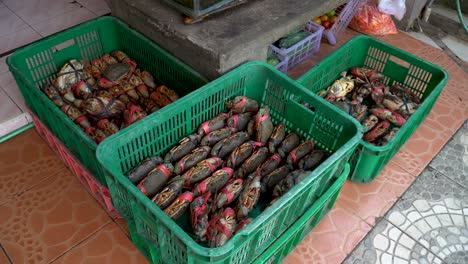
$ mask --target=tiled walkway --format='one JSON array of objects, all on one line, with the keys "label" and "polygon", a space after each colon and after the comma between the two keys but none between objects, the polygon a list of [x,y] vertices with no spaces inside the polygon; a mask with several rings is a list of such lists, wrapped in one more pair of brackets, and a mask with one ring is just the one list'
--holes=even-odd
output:
[{"label": "tiled walkway", "polygon": [[[365,186],[347,181],[334,208],[284,262],[288,264],[305,263],[340,263],[358,246],[355,252],[345,261],[364,260],[375,264],[387,251],[406,259],[433,258],[447,261],[451,258],[463,259],[465,256],[450,254],[445,248],[444,240],[449,245],[466,242],[460,234],[455,241],[451,234],[467,232],[459,228],[436,229],[434,235],[437,240],[424,242],[428,232],[413,232],[411,221],[416,221],[426,214],[428,208],[446,208],[453,223],[459,223],[455,215],[468,214],[459,210],[462,202],[466,208],[466,168],[460,167],[462,150],[455,144],[453,148],[459,151],[456,156],[446,149],[431,163],[432,170],[425,168],[468,118],[468,75],[440,50],[425,44],[405,34],[399,34],[380,38],[384,41],[441,66],[449,72],[450,80],[427,119],[403,147],[375,181]],[[146,263],[144,259],[129,239],[124,220],[111,218],[85,190],[61,161],[47,146],[34,130],[28,131],[0,145],[0,246],[0,263],[48,263],[52,262],[71,263]],[[319,54],[294,69],[290,74],[295,79],[335,49],[324,43]],[[341,39],[337,47],[357,33],[348,30]],[[415,181],[428,187],[419,190],[417,186],[408,187]],[[459,203],[450,198],[464,195],[465,199],[459,198]],[[401,246],[396,246],[390,240],[401,241]],[[389,262],[382,263],[398,263],[398,257]],[[403,201],[401,205],[393,206],[398,200]],[[459,165],[450,165],[449,160]],[[405,247],[412,252],[409,256]],[[413,243],[415,238],[420,243]]]},{"label": "tiled walkway", "polygon": [[27,112],[23,99],[5,62],[7,56],[14,50],[42,38],[105,14],[110,13],[110,9],[104,0],[79,0],[75,1],[69,0],[0,0],[0,138],[32,121]]},{"label": "tiled walkway", "polygon": [[468,121],[436,157],[401,198],[360,244],[344,263],[353,264],[366,262],[371,263],[468,263],[468,188],[467,184],[468,162]]}]

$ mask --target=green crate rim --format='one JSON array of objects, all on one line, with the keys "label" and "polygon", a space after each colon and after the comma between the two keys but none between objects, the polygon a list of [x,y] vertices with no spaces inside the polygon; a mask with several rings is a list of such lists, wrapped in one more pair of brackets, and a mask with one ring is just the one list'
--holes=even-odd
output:
[{"label": "green crate rim", "polygon": [[[224,245],[217,248],[207,248],[202,246],[197,243],[178,225],[171,219],[135,186],[129,186],[128,191],[132,193],[139,201],[143,203],[150,212],[154,214],[167,226],[174,226],[173,232],[177,238],[186,243],[188,248],[201,254],[213,257],[223,255],[229,252],[234,245],[234,241],[247,237],[256,230],[261,223],[276,213],[272,207],[268,208],[258,216],[247,226],[237,234]],[[309,185],[328,169],[337,159],[332,157],[340,157],[344,155],[351,149],[358,144],[362,136],[362,128],[356,120],[345,113],[338,109],[333,109],[336,113],[344,118],[353,122],[356,127],[356,134],[335,152],[324,162],[318,167],[305,179],[291,189],[274,204],[280,208],[291,200],[305,185]],[[248,68],[254,66],[260,66],[279,74],[285,81],[297,87],[297,83],[276,69],[272,66],[260,61],[256,61],[246,63],[236,69]],[[225,75],[191,93],[191,96],[186,96],[180,99],[179,105],[202,93],[229,78],[229,75]],[[97,149],[97,155],[98,161],[104,165],[107,161],[104,154],[107,153],[107,145],[112,145],[119,142],[119,137],[112,137],[107,140],[106,144],[100,144]],[[121,171],[112,170],[115,179],[124,184],[129,184],[128,180]],[[171,109],[162,109],[153,116],[169,114]],[[119,135],[129,134],[132,130],[125,130]],[[312,96],[318,97],[316,94]]]},{"label": "green crate rim", "polygon": [[[360,35],[355,37],[354,37],[339,48],[342,49],[355,45],[354,43],[364,40],[368,40],[376,42],[386,46],[390,46],[394,49],[404,54],[417,60],[422,64],[435,68],[441,71],[444,75],[443,79],[433,90],[430,94],[418,108],[414,114],[408,119],[407,118],[405,125],[403,125],[395,135],[386,145],[382,146],[377,146],[370,144],[363,140],[359,141],[362,145],[371,151],[380,152],[387,151],[394,148],[398,138],[405,133],[409,129],[409,125],[406,124],[415,123],[412,121],[418,119],[421,112],[419,109],[424,108],[432,101],[435,101],[448,81],[449,76],[448,72],[444,69],[432,63],[426,61],[418,57],[396,47],[390,45],[384,42],[369,36]],[[306,89],[308,93],[316,95],[308,89],[303,86],[304,79],[306,79],[308,74],[312,74],[314,70],[319,69],[320,65],[327,62],[334,60],[333,56],[328,56],[324,59],[308,72],[297,79],[297,82]],[[319,99],[323,101],[328,103],[333,109],[342,110],[320,97]]]},{"label": "green crate rim", "polygon": [[[25,47],[18,49],[10,56],[6,57],[6,62],[9,67],[11,72],[18,76],[31,90],[34,95],[42,97],[50,109],[57,115],[61,116],[69,126],[74,127],[82,137],[78,140],[84,140],[84,143],[88,145],[93,151],[96,151],[98,144],[88,135],[64,113],[41,91],[35,87],[35,84],[29,79],[14,65],[12,61],[23,53],[35,48],[44,42],[60,38],[62,33],[74,32],[75,31],[80,31],[82,27],[103,21],[110,20],[122,27],[135,33],[140,39],[140,40],[145,42],[152,46],[152,48],[163,54],[173,58],[175,63],[203,81],[208,83],[208,80],[187,65],[179,59],[160,47],[143,35],[117,18],[110,16],[103,16],[77,25],[71,28],[59,32],[35,42]],[[115,136],[121,132],[133,127],[131,126],[119,130],[119,132],[108,137],[104,141]],[[160,110],[151,114],[154,114],[162,110]]]}]

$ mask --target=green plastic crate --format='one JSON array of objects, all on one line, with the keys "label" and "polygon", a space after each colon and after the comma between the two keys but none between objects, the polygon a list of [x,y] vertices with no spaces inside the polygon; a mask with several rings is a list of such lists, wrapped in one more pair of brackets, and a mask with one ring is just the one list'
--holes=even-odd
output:
[{"label": "green plastic crate", "polygon": [[[448,80],[448,73],[443,69],[406,52],[371,37],[365,36],[357,36],[345,44],[298,79],[298,82],[314,93],[326,88],[339,78],[341,72],[347,71],[352,67],[371,67],[383,73],[386,77],[383,82],[388,85],[398,83],[410,89],[418,95],[422,103],[416,112],[409,118],[405,124],[388,144],[384,146],[374,146],[362,140],[350,161],[352,169],[351,174],[351,180],[358,183],[371,183],[401,147],[411,136],[427,116]],[[335,106],[329,104],[333,109],[339,109]]]},{"label": "green plastic crate", "polygon": [[313,206],[309,209],[286,231],[266,250],[252,263],[256,264],[278,264],[292,252],[297,245],[313,230],[328,212],[332,209],[349,174],[350,170],[349,164],[346,164],[344,171],[328,190],[315,202]]},{"label": "green plastic crate", "polygon": [[[295,82],[269,65],[259,62],[252,62],[243,65],[149,117],[134,125],[133,130],[127,130],[105,141],[98,146],[97,156],[105,171],[114,206],[127,221],[136,224],[136,229],[142,240],[146,241],[153,260],[164,259],[164,263],[243,263],[258,256],[298,218],[302,215],[342,172],[359,141],[362,133],[359,123],[344,113],[329,106],[308,93]],[[223,101],[239,95],[244,95],[257,100],[260,104],[269,106],[274,123],[284,122],[289,131],[296,131],[302,135],[304,139],[313,139],[316,145],[332,154],[328,159],[312,172],[309,176],[261,214],[259,211],[254,213],[254,221],[222,247],[211,249],[198,244],[183,230],[189,227],[188,219],[183,218],[176,224],[168,217],[123,175],[145,158],[155,155],[163,155],[183,137],[197,130],[201,123],[227,110]],[[301,99],[315,106],[313,112],[300,104]]]},{"label": "green plastic crate", "polygon": [[52,81],[64,63],[71,59],[92,59],[96,57],[115,50],[122,50],[138,63],[138,67],[151,73],[158,82],[165,84],[183,96],[206,84],[206,80],[200,75],[152,42],[116,18],[110,17],[101,17],[46,38],[18,50],[12,55],[7,58],[7,63],[18,85],[28,107],[47,127],[56,137],[60,139],[73,154],[97,179],[101,184],[106,185],[104,174],[95,156],[97,144],[58,108],[39,88],[43,85]]}]

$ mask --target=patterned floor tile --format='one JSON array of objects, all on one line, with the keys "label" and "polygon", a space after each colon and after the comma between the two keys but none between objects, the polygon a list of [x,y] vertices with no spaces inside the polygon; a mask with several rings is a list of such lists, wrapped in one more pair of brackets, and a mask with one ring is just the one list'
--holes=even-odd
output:
[{"label": "patterned floor tile", "polygon": [[59,256],[84,239],[111,221],[107,215],[84,189],[70,171],[66,170],[65,173],[57,173],[28,191],[19,195],[0,206],[0,236],[2,244],[14,263],[47,263]]},{"label": "patterned floor tile", "polygon": [[344,204],[346,209],[372,226],[376,224],[376,218],[383,216],[410,185],[414,181],[415,177],[402,169],[393,162],[390,162],[376,179],[371,184],[359,184],[348,181],[345,184],[340,194],[340,201]]},{"label": "patterned floor tile", "polygon": [[341,263],[345,258],[359,242],[368,233],[371,228],[370,226],[348,211],[339,199],[334,207],[329,213],[312,231],[302,242],[285,260],[288,263],[313,263],[328,264]]},{"label": "patterned floor tile", "polygon": [[5,142],[0,145],[0,202],[21,193],[44,180],[57,172],[67,170],[61,159],[54,153],[37,133],[34,129],[30,129],[25,132]]},{"label": "patterned floor tile", "polygon": [[[401,148],[399,152],[395,156],[393,160],[396,164],[408,172],[414,175],[419,175],[430,162],[433,158],[442,148],[450,138],[451,135],[445,134],[431,127],[424,122]],[[449,134],[455,133],[453,132]]]},{"label": "patterned floor tile", "polygon": [[445,146],[442,150],[433,160],[429,165],[466,188],[468,188],[468,121],[466,121],[464,125]]},{"label": "patterned floor tile", "polygon": [[133,244],[123,233],[115,223],[111,223],[103,228],[62,256],[52,263],[54,264],[65,263],[97,263],[101,264],[110,263],[114,264],[123,263],[121,264],[130,263],[148,263],[144,256],[140,252]]},{"label": "patterned floor tile", "polygon": [[460,128],[463,123],[468,117],[468,105],[463,103],[462,99],[447,90],[444,89],[435,104],[425,121],[426,124],[438,131],[438,133],[445,136],[449,138]]},{"label": "patterned floor tile", "polygon": [[417,241],[426,248],[446,262],[451,263],[452,260],[456,260],[459,256],[464,257],[468,251],[468,190],[459,185],[432,168],[428,168],[419,176],[415,182],[408,190],[402,198],[387,214],[386,219],[409,236]]},{"label": "patterned floor tile", "polygon": [[348,264],[374,263],[383,264],[412,263],[410,264],[427,263],[443,263],[443,261],[429,251],[423,246],[396,227],[384,219],[382,219],[370,233],[366,237],[355,250],[343,263]]},{"label": "patterned floor tile", "polygon": [[465,110],[467,106],[468,108],[468,92],[466,80],[468,80],[468,73],[466,72],[460,67],[455,63],[454,63],[446,67],[445,69],[449,72],[449,78],[446,89],[454,93],[454,95],[464,102],[465,106]]},{"label": "patterned floor tile", "polygon": [[118,218],[114,219],[114,221],[119,227],[125,235],[129,237],[130,235],[128,227],[127,222],[124,218]]},{"label": "patterned floor tile", "polygon": [[0,263],[5,264],[11,264],[11,262],[9,258],[8,258],[1,245],[0,243]]}]

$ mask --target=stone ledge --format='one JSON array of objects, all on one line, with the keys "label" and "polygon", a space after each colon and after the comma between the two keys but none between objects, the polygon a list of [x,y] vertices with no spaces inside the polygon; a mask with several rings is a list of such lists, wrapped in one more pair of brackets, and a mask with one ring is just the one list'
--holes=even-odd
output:
[{"label": "stone ledge", "polygon": [[330,0],[326,1],[314,0],[305,1],[301,0],[260,0],[252,1],[221,13],[199,23],[191,25],[184,25],[182,21],[182,15],[160,0],[112,0],[112,14],[118,17],[142,33],[208,78],[213,79],[235,67],[248,61],[257,60],[265,60],[268,45],[285,35],[295,28],[320,15],[348,1],[345,0]]}]

